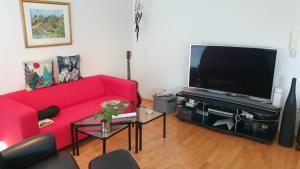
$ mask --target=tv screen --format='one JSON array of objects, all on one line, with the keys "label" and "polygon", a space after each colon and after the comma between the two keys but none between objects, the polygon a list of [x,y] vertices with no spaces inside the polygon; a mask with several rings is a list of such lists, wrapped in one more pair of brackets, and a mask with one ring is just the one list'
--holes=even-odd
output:
[{"label": "tv screen", "polygon": [[273,79],[276,59],[277,51],[276,49],[247,48],[243,47],[210,46],[202,45],[191,45],[190,61],[189,84],[190,87],[194,87],[214,90],[227,92],[267,99],[271,99],[273,83]]}]

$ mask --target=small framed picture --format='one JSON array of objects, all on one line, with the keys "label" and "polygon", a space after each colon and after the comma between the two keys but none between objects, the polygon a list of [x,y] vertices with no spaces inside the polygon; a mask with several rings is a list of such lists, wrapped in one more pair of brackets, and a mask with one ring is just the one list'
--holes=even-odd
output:
[{"label": "small framed picture", "polygon": [[26,48],[39,47],[51,46],[66,45],[72,45],[71,15],[70,8],[70,3],[60,2],[45,1],[35,0],[20,0],[23,26],[24,38]]}]

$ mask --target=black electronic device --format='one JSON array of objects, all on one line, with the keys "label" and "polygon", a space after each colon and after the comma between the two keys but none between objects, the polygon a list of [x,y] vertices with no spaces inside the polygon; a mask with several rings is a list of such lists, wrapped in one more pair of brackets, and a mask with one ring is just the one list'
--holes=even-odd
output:
[{"label": "black electronic device", "polygon": [[[177,118],[203,126],[207,128],[230,134],[246,137],[255,140],[265,143],[272,143],[273,140],[277,132],[281,108],[275,107],[270,104],[263,103],[251,100],[245,98],[237,97],[215,93],[202,90],[197,92],[189,91],[184,91],[177,93],[178,97],[184,98],[176,115]],[[194,106],[189,106],[190,99],[197,104]]]},{"label": "black electronic device", "polygon": [[273,84],[273,79],[275,66],[277,51],[276,49],[258,48],[221,46],[199,45],[191,45],[189,77],[189,86],[197,88],[206,89],[217,92],[223,92],[224,94],[252,96],[254,98],[269,100],[271,99]]}]

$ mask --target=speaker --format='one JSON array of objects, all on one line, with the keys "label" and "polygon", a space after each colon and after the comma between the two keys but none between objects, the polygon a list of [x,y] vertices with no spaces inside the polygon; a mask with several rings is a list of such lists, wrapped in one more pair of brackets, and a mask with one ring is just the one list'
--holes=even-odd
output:
[{"label": "speaker", "polygon": [[286,147],[293,147],[294,141],[295,122],[296,118],[296,78],[293,78],[292,81],[291,88],[287,99],[284,107],[282,117],[280,130],[279,135],[279,139],[278,141],[279,145]]}]

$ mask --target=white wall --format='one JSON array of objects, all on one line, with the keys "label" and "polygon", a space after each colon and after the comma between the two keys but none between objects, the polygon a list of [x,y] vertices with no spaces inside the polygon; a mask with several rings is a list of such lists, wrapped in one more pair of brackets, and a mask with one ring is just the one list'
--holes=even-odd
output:
[{"label": "white wall", "polygon": [[[189,43],[203,43],[233,45],[267,47],[278,48],[278,54],[275,75],[274,86],[282,87],[286,96],[289,90],[291,79],[293,77],[300,78],[300,69],[298,68],[300,63],[300,54],[296,57],[290,57],[288,48],[289,44],[290,34],[292,30],[300,30],[300,22],[299,1],[295,0],[284,1],[278,0],[233,0],[229,1],[209,0],[146,0],[141,0],[144,7],[144,17],[141,26],[141,36],[139,41],[134,43],[133,70],[133,77],[139,81],[143,97],[151,98],[154,89],[164,88],[165,89],[178,90],[182,86],[187,85],[188,73],[189,47]],[[298,97],[300,93],[300,81],[298,81]]]},{"label": "white wall", "polygon": [[[72,14],[73,45],[66,46],[35,48],[25,49],[23,41],[22,24],[20,15],[19,0],[0,0],[1,4],[0,9],[0,22],[1,20],[0,32],[0,94],[23,89],[25,88],[24,74],[22,61],[27,60],[41,60],[51,58],[56,59],[56,55],[66,55],[81,54],[82,60],[81,65],[81,69],[83,76],[99,74],[106,74],[123,77],[126,77],[125,52],[132,48],[132,0],[72,0],[71,4]],[[69,1],[67,0],[59,0],[62,1]]]},{"label": "white wall", "polygon": [[[189,47],[190,43],[201,43],[248,46],[269,47],[278,48],[277,62],[275,71],[274,86],[284,88],[284,101],[288,94],[292,77],[298,78],[297,87],[297,98],[300,99],[300,71],[299,67],[300,63],[300,49],[296,57],[289,57],[289,49],[290,34],[292,30],[296,30],[300,31],[300,0],[294,0],[285,1],[279,0],[232,0],[228,1],[210,0],[141,0],[144,7],[144,17],[141,26],[141,33],[139,42],[134,41],[133,70],[133,77],[140,82],[140,89],[143,97],[151,99],[154,89],[170,89],[176,91],[181,89],[181,87],[187,85],[188,73]],[[296,119],[298,127],[300,117],[299,112]]]}]

